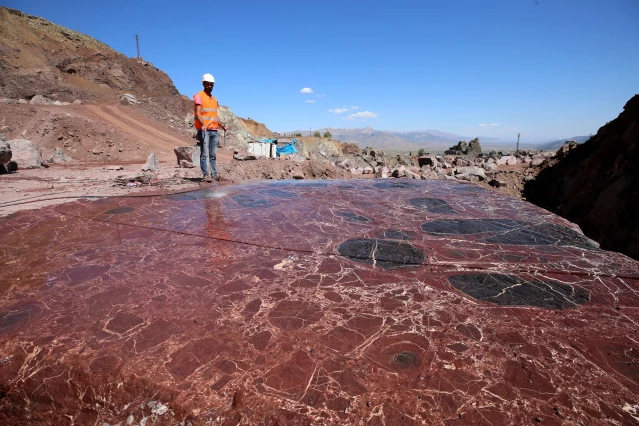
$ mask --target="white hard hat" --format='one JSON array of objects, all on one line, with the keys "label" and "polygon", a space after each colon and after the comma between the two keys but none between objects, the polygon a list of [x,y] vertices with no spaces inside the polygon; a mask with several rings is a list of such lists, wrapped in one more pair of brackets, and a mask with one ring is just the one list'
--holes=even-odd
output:
[{"label": "white hard hat", "polygon": [[212,75],[207,73],[208,74],[204,74],[202,78],[202,82],[208,82],[215,83],[215,80],[213,76]]}]

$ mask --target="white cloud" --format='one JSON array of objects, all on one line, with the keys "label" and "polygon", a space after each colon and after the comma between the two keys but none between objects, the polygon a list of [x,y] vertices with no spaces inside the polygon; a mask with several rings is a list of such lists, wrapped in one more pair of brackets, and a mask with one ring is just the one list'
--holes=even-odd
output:
[{"label": "white cloud", "polygon": [[479,127],[485,127],[488,125],[484,124],[479,124]]},{"label": "white cloud", "polygon": [[491,123],[490,126],[492,127],[496,127],[501,125],[495,123]]},{"label": "white cloud", "polygon": [[305,87],[300,90],[300,93],[304,93],[307,94],[305,93],[311,94],[309,93],[314,93],[312,89],[313,88]]},{"label": "white cloud", "polygon": [[483,124],[479,124],[479,127],[497,127],[501,125],[499,124],[493,123],[489,124],[481,123]]},{"label": "white cloud", "polygon": [[376,118],[378,117],[378,114],[373,112],[365,111],[364,112],[360,112],[348,115],[348,116],[343,118],[343,119],[348,120],[354,120],[359,118],[363,119]]},{"label": "white cloud", "polygon": [[346,106],[342,106],[341,108],[329,109],[328,111],[336,114],[340,114],[347,111],[352,110],[356,110],[360,108],[357,106],[351,106],[350,108]]},{"label": "white cloud", "polygon": [[306,100],[305,103],[309,103],[310,104],[315,103],[315,100]]}]

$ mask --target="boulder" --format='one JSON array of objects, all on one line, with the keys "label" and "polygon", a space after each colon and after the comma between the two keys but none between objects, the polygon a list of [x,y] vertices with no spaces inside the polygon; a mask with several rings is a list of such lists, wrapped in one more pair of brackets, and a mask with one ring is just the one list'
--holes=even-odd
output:
[{"label": "boulder", "polygon": [[5,174],[14,172],[18,170],[18,166],[16,162],[14,161],[10,161],[4,164],[0,164],[0,174]]},{"label": "boulder", "polygon": [[21,169],[39,168],[43,166],[43,160],[41,151],[33,142],[25,139],[15,139],[7,142],[11,146],[12,156],[12,160],[16,162]]},{"label": "boulder", "polygon": [[516,157],[506,155],[496,160],[496,164],[499,165],[506,165],[517,164],[517,160]]},{"label": "boulder", "polygon": [[12,152],[11,147],[8,143],[4,141],[0,141],[0,164],[4,164],[10,161],[12,157]]},{"label": "boulder", "polygon": [[456,174],[466,175],[470,176],[474,176],[478,177],[484,180],[486,176],[483,168],[475,166],[467,166],[465,167],[461,167],[457,168]]},{"label": "boulder", "polygon": [[144,171],[156,171],[161,169],[161,166],[159,161],[157,157],[153,151],[148,157],[146,162],[144,166],[143,166],[141,170]]},{"label": "boulder", "polygon": [[406,177],[406,169],[403,165],[397,168],[392,171],[391,176],[396,178],[405,177]]},{"label": "boulder", "polygon": [[29,102],[27,100],[23,99],[18,99],[17,103],[20,104],[28,104]]},{"label": "boulder", "polygon": [[200,145],[195,145],[191,146],[178,147],[174,148],[174,152],[176,156],[178,166],[181,167],[191,168],[195,166],[194,165],[199,163],[200,151]]},{"label": "boulder", "polygon": [[36,95],[31,99],[29,103],[32,104],[52,104],[52,101],[48,99],[41,95]]},{"label": "boulder", "polygon": [[421,175],[413,172],[409,170],[406,170],[405,173],[408,178],[415,179],[421,179]]},{"label": "boulder", "polygon": [[439,179],[438,173],[434,170],[427,170],[421,175],[421,179],[430,180]]},{"label": "boulder", "polygon": [[495,179],[493,179],[489,181],[488,184],[496,188],[505,187],[507,186],[506,182],[504,181],[499,180]]},{"label": "boulder", "polygon": [[5,104],[12,104],[16,103],[16,101],[12,99],[4,98],[0,98],[0,103]]},{"label": "boulder", "polygon": [[120,103],[123,105],[136,105],[138,102],[134,95],[128,93],[124,93],[120,98]]},{"label": "boulder", "polygon": [[381,167],[375,174],[377,178],[389,178],[390,172],[389,168],[385,166],[383,167]]},{"label": "boulder", "polygon": [[531,163],[530,161],[531,166],[540,166],[546,159],[546,158],[540,155],[536,155],[536,156],[532,158]]},{"label": "boulder", "polygon": [[64,153],[61,148],[56,148],[51,156],[48,160],[49,163],[59,164],[72,162],[73,160],[72,158]]},{"label": "boulder", "polygon": [[373,174],[375,172],[373,168],[369,166],[363,168],[363,174]]},{"label": "boulder", "polygon": [[495,171],[499,168],[497,166],[494,162],[492,163],[485,163],[481,166],[487,171]]},{"label": "boulder", "polygon": [[437,159],[431,156],[422,156],[418,157],[418,164],[420,167],[429,166],[427,167],[433,166],[437,164]]},{"label": "boulder", "polygon": [[78,99],[77,99],[73,101],[73,104],[80,105],[78,104],[82,104],[82,101]]}]

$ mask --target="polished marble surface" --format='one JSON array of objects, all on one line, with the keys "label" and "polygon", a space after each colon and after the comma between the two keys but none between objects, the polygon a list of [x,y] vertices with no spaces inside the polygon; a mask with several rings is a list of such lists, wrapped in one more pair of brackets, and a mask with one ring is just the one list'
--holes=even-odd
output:
[{"label": "polished marble surface", "polygon": [[0,218],[4,239],[0,254],[0,424],[139,424],[280,424],[493,424],[637,424],[639,420],[639,262],[599,248],[568,222],[544,210],[470,184],[442,181],[373,180],[357,181],[278,182],[216,187],[189,193],[82,201]]}]

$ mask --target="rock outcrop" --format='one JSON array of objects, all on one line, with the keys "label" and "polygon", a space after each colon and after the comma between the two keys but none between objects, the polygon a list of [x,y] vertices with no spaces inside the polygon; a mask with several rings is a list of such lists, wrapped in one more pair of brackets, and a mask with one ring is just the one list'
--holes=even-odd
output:
[{"label": "rock outcrop", "polygon": [[623,112],[614,120],[601,127],[595,136],[583,144],[560,148],[557,158],[563,157],[555,164],[542,170],[536,179],[526,184],[525,193],[527,200],[558,214],[579,225],[587,236],[599,242],[602,248],[621,252],[639,260],[639,166],[639,95],[635,95],[625,106]]},{"label": "rock outcrop", "polygon": [[444,153],[447,155],[464,155],[472,157],[478,157],[481,153],[481,146],[478,138],[476,138],[467,143],[464,141],[459,141],[457,145],[451,147]]}]

